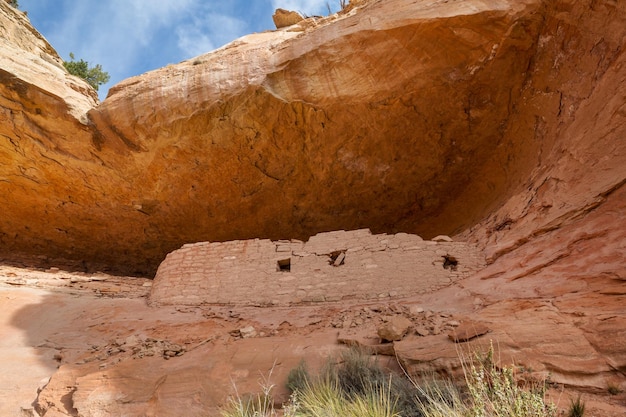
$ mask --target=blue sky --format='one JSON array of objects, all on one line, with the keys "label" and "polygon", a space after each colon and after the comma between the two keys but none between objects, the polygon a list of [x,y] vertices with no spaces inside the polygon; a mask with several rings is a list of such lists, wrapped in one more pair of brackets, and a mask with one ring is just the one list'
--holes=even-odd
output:
[{"label": "blue sky", "polygon": [[328,15],[327,3],[336,12],[340,0],[101,0],[19,0],[19,9],[27,12],[31,23],[50,43],[63,59],[69,60],[69,53],[73,52],[77,59],[83,59],[92,65],[99,64],[112,76],[110,82],[100,87],[99,95],[103,100],[109,88],[123,79],[188,59],[210,51],[246,34],[274,29],[272,14],[279,7],[300,12],[309,15]]}]

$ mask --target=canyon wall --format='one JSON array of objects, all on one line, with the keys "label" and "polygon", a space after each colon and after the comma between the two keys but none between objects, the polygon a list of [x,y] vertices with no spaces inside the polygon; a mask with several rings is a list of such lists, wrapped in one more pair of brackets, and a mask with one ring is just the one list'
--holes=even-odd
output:
[{"label": "canyon wall", "polygon": [[[307,354],[320,359],[336,348],[338,327],[350,330],[404,310],[418,326],[410,339],[394,345],[395,357],[410,371],[444,372],[458,365],[459,346],[441,332],[443,319],[490,330],[502,353],[535,377],[550,375],[559,388],[581,390],[592,414],[624,416],[626,321],[626,186],[626,3],[612,0],[441,0],[369,0],[338,16],[305,20],[289,28],[246,36],[214,52],[124,81],[112,89],[103,104],[83,81],[67,75],[53,50],[20,13],[0,1],[0,196],[0,253],[3,260],[26,260],[152,275],[167,253],[189,244],[166,259],[152,289],[152,307],[113,298],[109,290],[98,289],[102,303],[74,296],[85,276],[69,279],[68,299],[81,303],[72,310],[56,295],[15,313],[9,326],[26,331],[28,349],[54,347],[53,378],[40,395],[37,406],[53,415],[137,413],[179,416],[182,410],[200,415],[226,398],[228,389],[214,382],[233,380],[256,392],[260,373],[276,368],[283,378]],[[314,251],[297,241],[324,231],[367,227],[388,236],[384,252],[363,244],[356,273],[374,282],[367,265],[387,265],[399,249],[388,244],[408,232],[425,236],[453,233],[455,241],[467,241],[486,255],[486,266],[468,277],[442,276],[422,287],[418,280],[405,292],[417,295],[392,302],[355,299],[293,307],[240,308],[201,305],[156,307],[161,303],[234,302],[240,293],[220,293],[244,282],[259,304],[272,303],[255,281],[258,272],[269,274],[259,282],[291,291],[303,301],[321,300],[314,283],[340,284],[352,262],[346,245],[332,243]],[[181,361],[158,356],[140,362],[133,355],[168,339],[190,349]],[[437,274],[453,274],[444,267],[446,253],[430,253],[425,264]],[[239,263],[244,246],[256,246],[265,264]],[[250,269],[240,282],[225,281],[220,267]],[[312,283],[304,289],[279,284],[297,275]],[[248,325],[260,330],[257,339],[235,340]],[[391,295],[394,276],[383,287],[364,295]],[[436,289],[446,278],[452,285],[427,294],[419,291]],[[340,296],[362,297],[357,288]],[[335,263],[345,248],[344,264],[334,267]],[[11,275],[11,286],[27,281]],[[475,346],[488,345],[487,338],[477,338]],[[105,288],[121,289],[113,279]]]},{"label": "canyon wall", "polygon": [[0,227],[0,255],[4,260],[21,259],[151,275],[167,253],[189,242],[243,239],[304,239],[321,231],[369,227],[376,233],[412,232],[427,237],[458,233],[485,249],[490,263],[538,237],[585,216],[623,186],[626,175],[623,44],[626,36],[626,5],[608,0],[415,2],[390,0],[363,2],[346,13],[320,19],[309,19],[283,30],[249,35],[206,55],[126,80],[113,88],[101,104],[87,84],[65,72],[56,53],[30,25],[24,15],[0,1],[3,52],[0,57],[0,192],[4,199]]},{"label": "canyon wall", "polygon": [[[511,117],[518,113],[522,91],[533,70],[549,5],[539,0],[515,1],[411,2],[390,0],[363,2],[346,13],[320,19],[308,19],[293,27],[246,36],[216,51],[127,80],[112,88],[105,102],[97,104],[86,86],[24,43],[8,42],[1,66],[5,81],[0,86],[0,101],[7,121],[0,126],[0,191],[6,198],[0,224],[0,252],[5,260],[23,255],[45,257],[44,262],[76,263],[76,267],[152,275],[167,253],[189,242],[260,238],[303,239],[323,231],[369,227],[376,233],[409,232],[429,237],[463,230],[485,215],[528,170],[527,159],[540,145],[525,128],[509,135]],[[2,3],[0,17],[5,23],[19,18],[27,28],[28,24],[19,12]]]}]

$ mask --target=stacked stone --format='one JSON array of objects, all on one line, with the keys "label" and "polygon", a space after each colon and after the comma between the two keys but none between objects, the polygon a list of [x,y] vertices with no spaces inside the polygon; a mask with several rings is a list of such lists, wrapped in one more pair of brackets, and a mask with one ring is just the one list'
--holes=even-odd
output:
[{"label": "stacked stone", "polygon": [[318,234],[305,243],[295,240],[272,241],[259,239],[218,243],[199,243],[186,245],[168,255],[159,268],[151,293],[151,303],[195,305],[205,303],[214,304],[275,305],[337,301],[353,298],[369,299],[408,296],[436,290],[472,273],[483,265],[484,259],[477,249],[463,242],[455,242],[444,236],[432,241],[425,241],[418,236],[404,233],[372,235],[368,229],[351,231],[337,231]]}]

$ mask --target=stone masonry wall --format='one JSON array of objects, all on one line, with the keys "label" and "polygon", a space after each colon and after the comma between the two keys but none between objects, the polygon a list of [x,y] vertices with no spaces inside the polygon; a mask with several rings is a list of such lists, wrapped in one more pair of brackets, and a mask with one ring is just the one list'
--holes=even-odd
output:
[{"label": "stone masonry wall", "polygon": [[189,244],[169,254],[158,268],[149,299],[152,304],[196,305],[203,304],[276,305],[331,301],[354,298],[368,299],[406,296],[429,292],[448,285],[480,269],[484,263],[484,258],[479,250],[466,243],[453,241],[445,236],[426,241],[417,236],[404,233],[374,235],[367,229],[352,231],[339,231],[317,234],[305,242],[296,240],[274,241],[260,239],[212,243],[208,242]]}]

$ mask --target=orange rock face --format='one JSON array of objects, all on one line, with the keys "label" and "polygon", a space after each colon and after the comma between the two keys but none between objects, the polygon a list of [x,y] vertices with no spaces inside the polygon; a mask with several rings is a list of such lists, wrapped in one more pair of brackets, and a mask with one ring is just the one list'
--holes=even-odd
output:
[{"label": "orange rock face", "polygon": [[[152,273],[166,253],[186,242],[226,240],[241,238],[305,238],[320,231],[368,227],[377,232],[407,231],[428,237],[460,230],[482,217],[527,167],[523,155],[534,154],[541,142],[527,138],[532,132],[510,134],[510,121],[524,101],[522,94],[534,65],[547,13],[541,1],[442,3],[433,8],[397,0],[383,3],[372,2],[302,32],[280,31],[247,36],[217,51],[128,80],[114,87],[101,105],[69,106],[63,93],[54,93],[18,68],[7,70],[0,94],[14,124],[2,124],[2,147],[0,177],[7,215],[0,219],[2,252],[37,254],[80,261],[100,267]],[[77,90],[60,80],[55,87],[68,93]],[[3,17],[15,13],[3,6]]]},{"label": "orange rock face", "polygon": [[[311,308],[234,311],[228,307],[149,309],[142,300],[52,298],[21,310],[5,325],[28,333],[23,345],[62,352],[62,366],[39,396],[38,408],[71,416],[67,400],[82,415],[94,415],[106,405],[114,413],[178,415],[181,409],[196,412],[221,404],[230,390],[214,382],[232,377],[246,392],[256,390],[259,372],[267,372],[280,360],[276,378],[282,381],[305,352],[313,362],[336,349],[336,328],[376,337],[374,324],[396,314],[409,314],[415,327],[405,339],[392,345],[396,355],[409,371],[459,371],[458,342],[481,347],[495,339],[505,359],[523,365],[532,378],[550,374],[557,385],[584,391],[590,413],[609,416],[624,416],[626,346],[626,246],[626,54],[626,2],[587,0],[475,0],[439,2],[387,0],[360,2],[339,17],[302,22],[286,30],[247,36],[211,53],[121,82],[102,104],[83,82],[66,74],[48,44],[29,30],[25,18],[0,1],[0,194],[4,200],[0,217],[0,251],[5,258],[40,255],[82,267],[151,274],[167,252],[190,242],[241,239],[305,239],[321,231],[368,227],[375,233],[455,234],[455,240],[468,240],[484,250],[488,264],[483,270],[433,293],[398,301],[398,305],[322,305]],[[70,280],[68,292],[95,285],[94,297],[118,297],[120,282],[89,284]],[[144,350],[173,344],[187,347],[185,356],[166,359],[165,349],[143,362],[132,362]],[[56,312],[65,316],[43,329],[39,318]],[[241,339],[243,328],[259,332],[255,339]],[[10,285],[27,285],[28,280],[16,277]],[[17,303],[4,302],[15,312]]]}]

